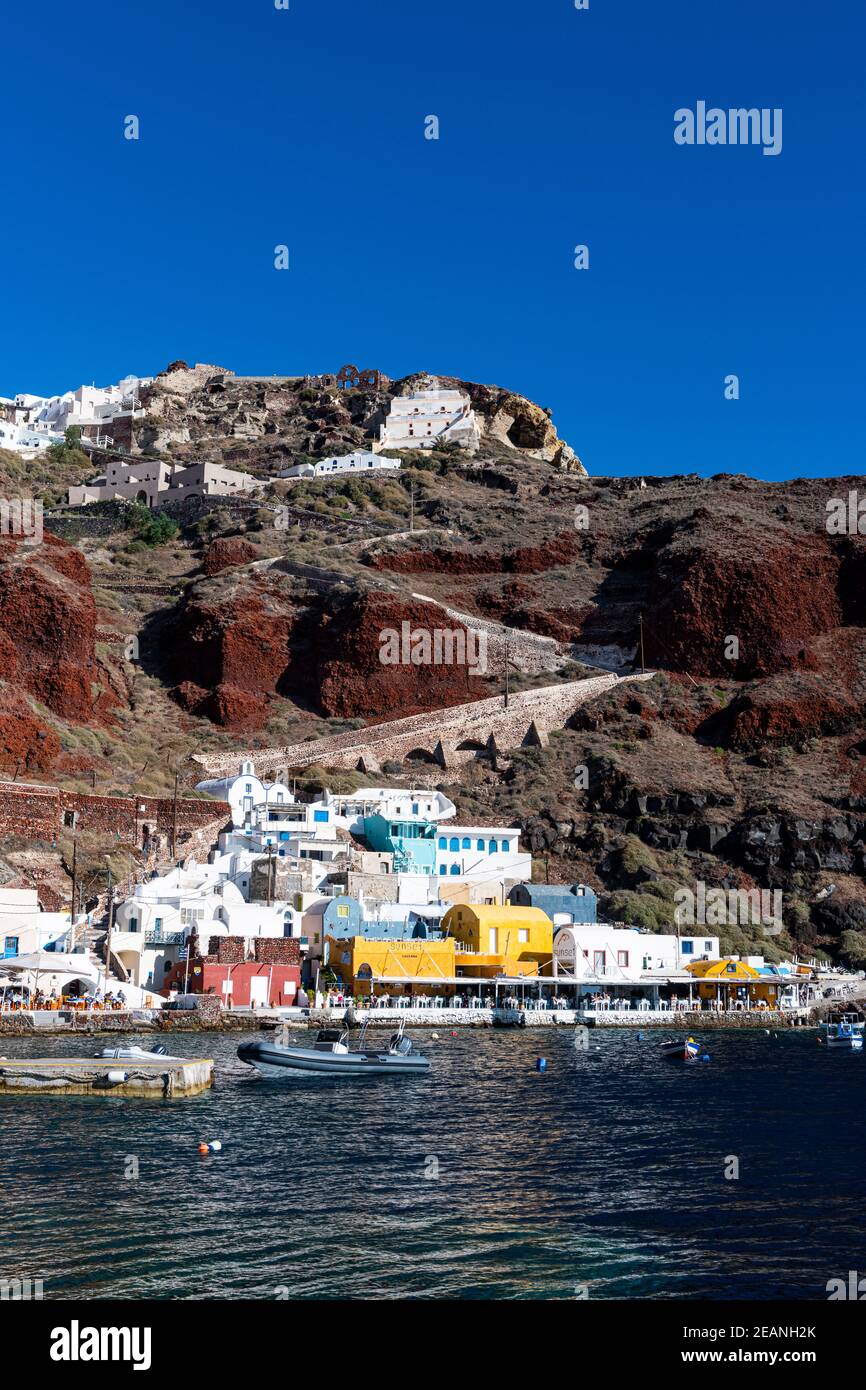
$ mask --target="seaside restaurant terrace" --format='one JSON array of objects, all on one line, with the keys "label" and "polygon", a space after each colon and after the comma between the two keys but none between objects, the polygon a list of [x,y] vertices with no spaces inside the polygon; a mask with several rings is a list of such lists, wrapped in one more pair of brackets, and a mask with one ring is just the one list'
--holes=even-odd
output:
[{"label": "seaside restaurant terrace", "polygon": [[[750,1012],[792,1014],[809,1010],[817,996],[817,989],[812,977],[770,965],[757,967],[740,960],[695,961],[682,969],[648,971],[633,979],[595,978],[587,974],[577,976],[563,971],[561,963],[554,961],[554,980],[557,993],[566,995],[572,990],[578,1018],[582,1021],[613,1021],[618,1017],[640,1017],[646,1022],[678,1012],[706,1012],[720,1014]],[[551,981],[523,981],[524,986],[538,983],[542,988]]]}]

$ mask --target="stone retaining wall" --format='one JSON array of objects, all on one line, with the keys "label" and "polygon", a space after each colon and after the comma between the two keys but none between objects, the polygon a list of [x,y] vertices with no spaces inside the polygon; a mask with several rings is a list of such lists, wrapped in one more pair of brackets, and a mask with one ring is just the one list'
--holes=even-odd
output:
[{"label": "stone retaining wall", "polygon": [[[112,797],[71,792],[54,786],[0,781],[0,836],[16,836],[53,843],[63,831],[101,831],[137,845],[154,834],[171,835],[174,811],[174,799],[145,796]],[[211,844],[232,814],[227,803],[203,799],[177,798],[178,847],[192,849]]]},{"label": "stone retaining wall", "polygon": [[214,777],[232,774],[244,758],[254,760],[258,776],[314,764],[375,771],[387,760],[401,761],[411,753],[420,751],[445,768],[468,761],[489,744],[501,751],[542,742],[549,729],[562,727],[580,705],[625,682],[650,680],[654,672],[621,677],[607,673],[596,677],[539,688],[511,695],[507,709],[501,696],[384,723],[322,739],[278,748],[246,750],[220,756],[196,755],[193,760]]}]

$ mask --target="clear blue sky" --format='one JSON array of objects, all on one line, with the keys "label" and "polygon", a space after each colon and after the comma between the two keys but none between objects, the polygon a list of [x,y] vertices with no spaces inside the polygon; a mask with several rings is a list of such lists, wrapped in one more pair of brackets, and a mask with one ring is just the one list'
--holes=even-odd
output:
[{"label": "clear blue sky", "polygon": [[[765,478],[864,471],[864,20],[861,0],[590,0],[589,11],[575,11],[573,0],[293,0],[287,13],[268,0],[152,0],[146,5],[46,0],[36,6],[15,5],[6,17],[0,107],[5,169],[0,206],[0,394],[47,393],[159,370],[174,358],[216,362],[242,373],[330,371],[349,361],[397,375],[425,369],[508,386],[552,408],[556,424],[594,474],[745,472]],[[673,142],[674,110],[702,100],[712,105],[783,108],[783,150],[776,158],[751,147],[680,147]],[[729,372],[740,376],[740,400],[726,402],[722,383]],[[573,246],[590,246],[590,271],[573,269]],[[291,270],[274,270],[274,246],[290,247]],[[123,119],[140,117],[140,141],[123,139]],[[439,116],[440,140],[424,140],[424,117]]]}]

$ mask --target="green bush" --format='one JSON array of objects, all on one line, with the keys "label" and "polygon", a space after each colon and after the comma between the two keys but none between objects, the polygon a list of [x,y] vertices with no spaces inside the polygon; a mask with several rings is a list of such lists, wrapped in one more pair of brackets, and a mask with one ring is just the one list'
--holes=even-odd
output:
[{"label": "green bush", "polygon": [[179,528],[176,522],[165,513],[154,513],[144,504],[137,502],[130,507],[129,520],[129,527],[135,531],[137,540],[130,543],[127,549],[146,547],[152,548],[165,544],[178,534]]}]

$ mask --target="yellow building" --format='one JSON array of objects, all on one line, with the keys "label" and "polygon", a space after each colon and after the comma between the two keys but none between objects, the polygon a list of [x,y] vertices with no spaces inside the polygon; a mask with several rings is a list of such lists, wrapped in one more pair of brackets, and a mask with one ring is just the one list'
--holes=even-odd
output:
[{"label": "yellow building", "polygon": [[498,977],[517,977],[551,973],[553,927],[550,919],[540,909],[528,907],[455,904],[444,916],[442,925],[447,935],[442,939],[392,939],[355,936],[349,938],[326,936],[328,963],[347,987],[365,995],[372,986],[375,993],[424,993],[448,997],[464,987],[492,982]]},{"label": "yellow building", "polygon": [[504,974],[509,977],[550,973],[553,951],[553,925],[550,918],[539,908],[509,905],[499,906],[483,904],[457,904],[446,912],[442,920],[443,930],[458,942],[458,964],[462,955],[469,953],[474,957],[473,968],[478,975]]},{"label": "yellow building", "polygon": [[453,994],[453,983],[456,973],[456,944],[453,939],[433,940],[419,938],[387,940],[361,936],[335,938],[328,935],[328,963],[347,986],[369,992],[370,981],[380,991],[392,991],[399,985],[418,987],[422,993]]},{"label": "yellow building", "polygon": [[742,961],[727,959],[715,960],[702,960],[693,962],[685,968],[698,980],[698,998],[716,1001],[728,1008],[738,1005],[751,1008],[765,1006],[772,1009],[778,1008],[778,997],[784,986],[784,980],[768,978],[758,970]]}]

